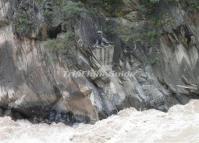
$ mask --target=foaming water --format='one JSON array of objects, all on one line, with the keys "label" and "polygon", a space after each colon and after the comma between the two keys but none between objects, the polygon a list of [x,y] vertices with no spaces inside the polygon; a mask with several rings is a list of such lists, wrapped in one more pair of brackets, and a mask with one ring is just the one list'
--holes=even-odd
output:
[{"label": "foaming water", "polygon": [[98,122],[94,125],[79,124],[73,127],[66,126],[62,124],[52,124],[54,125],[40,124],[34,125],[27,121],[19,121],[15,122],[8,117],[0,118],[0,143],[199,143],[199,101],[194,100],[184,106],[180,105],[175,106],[170,109],[168,113],[164,113],[156,110],[150,110],[141,112],[137,111],[133,108],[126,109],[118,113],[118,115],[114,115],[104,120]]}]

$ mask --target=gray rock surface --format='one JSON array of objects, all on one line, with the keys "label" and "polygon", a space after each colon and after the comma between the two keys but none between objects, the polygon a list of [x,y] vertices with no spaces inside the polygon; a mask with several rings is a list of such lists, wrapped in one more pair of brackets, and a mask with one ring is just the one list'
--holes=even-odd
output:
[{"label": "gray rock surface", "polygon": [[[30,6],[31,1],[10,1],[0,0],[0,107],[14,109],[26,116],[33,119],[35,117],[48,118],[52,122],[62,120],[61,115],[70,112],[72,117],[78,122],[87,121],[94,122],[99,119],[104,118],[124,108],[132,106],[138,109],[145,109],[154,108],[159,110],[166,111],[172,106],[176,104],[185,104],[192,98],[197,98],[199,93],[198,86],[199,77],[198,42],[199,28],[198,13],[193,13],[190,18],[187,11],[177,6],[168,9],[176,22],[171,27],[163,27],[164,31],[157,39],[160,39],[158,43],[149,44],[146,40],[142,42],[136,41],[135,35],[141,33],[136,37],[141,37],[147,23],[145,19],[138,16],[139,12],[135,7],[140,7],[137,1],[125,2],[123,7],[128,7],[128,11],[121,9],[125,16],[111,17],[107,17],[104,15],[94,15],[84,12],[77,16],[74,14],[72,21],[66,22],[60,8],[52,8],[52,14],[56,14],[56,16],[51,16],[52,23],[46,21],[46,16],[44,12],[45,4],[51,1],[46,0],[43,5],[35,2]],[[75,42],[66,49],[62,51],[54,52],[45,46],[48,40],[55,40],[62,41],[66,40],[63,35],[69,32],[75,33]],[[111,26],[115,31],[111,34],[104,29],[106,38],[112,42],[111,46],[94,50],[92,46],[95,44],[97,30],[101,28],[105,29]],[[98,71],[103,73],[103,77],[95,77],[83,76],[81,77],[67,76],[66,72],[80,70]],[[24,31],[17,32],[16,26],[25,12],[28,18],[26,22],[31,25]],[[115,71],[120,72],[130,71],[133,76],[129,77],[108,77],[108,73]],[[191,44],[187,44],[186,33],[187,27],[193,34]],[[52,110],[56,110],[57,114],[53,116],[50,115]],[[53,7],[59,7],[53,0],[52,3]],[[72,41],[66,41],[67,46]],[[14,16],[10,15],[12,9]],[[22,9],[24,8],[31,7],[28,9]],[[130,38],[134,35],[133,40]],[[137,4],[131,6],[132,3]]]}]

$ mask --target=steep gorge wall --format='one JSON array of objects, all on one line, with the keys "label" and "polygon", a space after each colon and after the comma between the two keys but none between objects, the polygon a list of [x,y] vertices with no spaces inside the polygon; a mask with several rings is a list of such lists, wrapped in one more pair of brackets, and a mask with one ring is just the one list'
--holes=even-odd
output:
[{"label": "steep gorge wall", "polygon": [[[165,27],[166,31],[157,39],[161,39],[158,44],[148,45],[146,41],[140,43],[134,40],[124,40],[129,38],[129,36],[144,32],[147,24],[147,19],[138,17],[140,13],[136,7],[140,7],[138,1],[134,0],[125,3],[124,8],[128,6],[128,11],[121,9],[125,15],[114,17],[107,17],[103,14],[94,16],[87,14],[83,14],[76,20],[72,21],[72,25],[66,25],[61,16],[51,17],[51,23],[45,23],[45,17],[43,14],[43,8],[36,3],[30,5],[26,12],[29,13],[28,20],[33,21],[37,21],[33,26],[33,30],[29,28],[27,33],[22,33],[21,38],[16,24],[21,22],[12,19],[22,14],[21,9],[27,7],[28,1],[10,1],[0,0],[1,10],[0,23],[5,23],[0,25],[0,105],[5,113],[8,110],[14,111],[31,120],[41,121],[39,118],[47,122],[67,120],[69,122],[95,121],[108,116],[124,108],[131,106],[141,109],[153,108],[165,111],[170,107],[175,104],[188,102],[190,98],[197,98],[198,94],[198,37],[198,24],[197,13],[192,14],[189,19],[189,23],[186,22],[188,17],[186,11],[178,7],[174,7],[171,13],[177,24],[170,28]],[[48,40],[58,40],[57,45],[59,41],[67,41],[62,36],[69,31],[75,32],[75,43],[72,43],[67,50],[60,54],[60,51],[53,51],[45,46]],[[112,35],[106,31],[106,37],[112,42],[111,49],[92,49],[96,39],[96,33],[99,29],[104,31],[111,26],[114,30]],[[97,78],[89,77],[85,76],[79,77],[66,76],[66,72],[71,71],[85,70],[98,71],[102,72],[105,76]],[[195,38],[191,46],[183,43],[183,32],[184,28],[178,30],[182,25],[186,25],[192,31]],[[108,72],[113,70],[120,71],[128,71],[132,72],[134,76],[130,77],[109,77]],[[113,63],[106,66],[103,65],[112,59]],[[50,34],[56,34],[55,39],[51,39]],[[58,13],[56,4],[53,13]],[[110,57],[106,57],[103,53],[110,53]],[[154,57],[159,61],[156,63],[152,62]],[[61,117],[61,113],[70,117]],[[12,15],[11,9],[15,10]],[[56,110],[55,115],[51,112]],[[31,16],[32,12],[36,17]],[[184,16],[179,14],[185,13]],[[128,47],[126,55],[126,47]],[[177,33],[174,32],[177,28]],[[48,119],[52,116],[53,119]]]}]

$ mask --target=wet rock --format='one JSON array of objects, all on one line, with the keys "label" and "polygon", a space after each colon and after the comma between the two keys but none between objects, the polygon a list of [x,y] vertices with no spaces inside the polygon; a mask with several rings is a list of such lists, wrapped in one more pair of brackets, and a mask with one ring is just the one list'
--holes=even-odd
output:
[{"label": "wet rock", "polygon": [[11,116],[11,118],[13,114],[11,109],[6,109],[8,110],[5,110],[4,116]]},{"label": "wet rock", "polygon": [[50,124],[54,122],[57,123],[61,123],[59,122],[69,125],[72,123],[76,123],[78,120],[78,116],[76,116],[74,117],[73,113],[69,112],[60,112],[55,110],[51,110],[49,113],[48,119],[46,119],[47,121],[45,122]]},{"label": "wet rock", "polygon": [[18,112],[14,112],[13,114],[13,118],[16,120],[24,119],[26,117],[24,117]]},{"label": "wet rock", "polygon": [[70,123],[70,120],[68,118],[66,113],[62,112],[61,113],[61,118],[60,122],[65,123],[65,124]]},{"label": "wet rock", "polygon": [[0,108],[0,117],[4,115],[4,110]]},{"label": "wet rock", "polygon": [[33,117],[32,122],[32,123],[37,124],[35,123],[39,123],[39,122],[37,118],[38,117]]},{"label": "wet rock", "polygon": [[55,123],[57,123],[61,122],[62,119],[61,114],[62,113],[57,113],[55,117]]},{"label": "wet rock", "polygon": [[55,122],[55,120],[57,112],[55,110],[51,110],[48,117],[49,123]]},{"label": "wet rock", "polygon": [[75,118],[75,122],[80,123],[89,123],[90,122],[90,118],[86,116],[79,115],[75,115],[74,118]]}]

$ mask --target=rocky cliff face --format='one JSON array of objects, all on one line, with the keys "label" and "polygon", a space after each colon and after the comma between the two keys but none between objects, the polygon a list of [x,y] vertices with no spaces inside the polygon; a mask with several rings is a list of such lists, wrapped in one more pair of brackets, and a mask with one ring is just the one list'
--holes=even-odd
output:
[{"label": "rocky cliff face", "polygon": [[[198,7],[199,3],[193,0],[191,4],[187,1],[177,2],[173,2],[161,1],[154,4],[152,9],[154,13],[150,14],[151,9],[141,1],[133,0],[125,1],[127,0],[119,1],[119,7],[116,3],[109,7],[109,1],[103,3],[96,1],[80,1],[30,0],[0,0],[0,105],[3,114],[9,115],[15,118],[26,118],[36,122],[45,121],[47,122],[60,121],[68,123],[75,122],[93,122],[106,117],[124,108],[132,106],[138,109],[146,109],[153,108],[165,111],[175,104],[185,104],[192,98],[198,98],[199,90],[198,82],[199,78],[198,42],[199,30]],[[94,46],[97,40],[97,30],[104,31],[104,35],[111,44],[97,48]],[[71,71],[93,71],[102,73],[104,76],[96,77],[67,75]],[[131,72],[131,77],[109,76],[109,72]],[[157,16],[157,20],[152,18]]]}]

